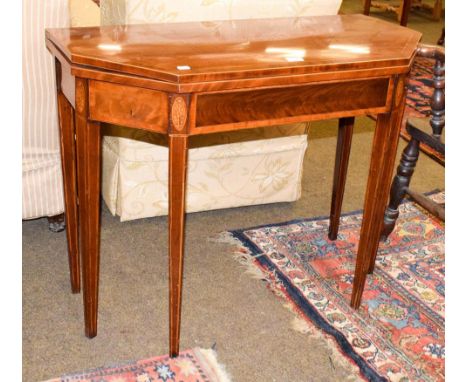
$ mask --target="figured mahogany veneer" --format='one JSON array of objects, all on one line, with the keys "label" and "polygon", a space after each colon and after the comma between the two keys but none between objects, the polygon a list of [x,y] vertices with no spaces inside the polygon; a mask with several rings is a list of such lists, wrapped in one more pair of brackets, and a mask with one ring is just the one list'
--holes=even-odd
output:
[{"label": "figured mahogany veneer", "polygon": [[89,82],[89,108],[90,118],[94,120],[137,128],[150,130],[156,132],[167,132],[168,119],[167,112],[162,112],[168,110],[168,97],[166,93],[142,88],[119,85],[106,82],[93,80]]},{"label": "figured mahogany veneer", "polygon": [[197,101],[196,129],[191,130],[192,134],[203,133],[212,130],[231,129],[233,125],[237,128],[248,128],[271,125],[279,123],[289,123],[370,113],[381,113],[389,110],[392,96],[392,86],[389,78],[379,78],[368,80],[350,81],[299,86],[221,93],[198,95]]},{"label": "figured mahogany veneer", "polygon": [[46,31],[46,45],[56,59],[57,82],[69,248],[72,289],[79,292],[81,269],[86,335],[91,338],[97,334],[99,268],[100,122],[107,122],[169,135],[169,331],[171,356],[178,355],[179,345],[184,245],[184,218],[188,141],[192,135],[327,118],[340,118],[337,146],[329,236],[332,240],[337,237],[348,161],[355,116],[367,113],[377,114],[377,126],[374,138],[352,294],[350,303],[355,308],[359,307],[366,279],[378,246],[380,230],[389,190],[404,105],[405,83],[421,34],[415,31],[361,15],[337,16],[144,25],[51,29]]}]

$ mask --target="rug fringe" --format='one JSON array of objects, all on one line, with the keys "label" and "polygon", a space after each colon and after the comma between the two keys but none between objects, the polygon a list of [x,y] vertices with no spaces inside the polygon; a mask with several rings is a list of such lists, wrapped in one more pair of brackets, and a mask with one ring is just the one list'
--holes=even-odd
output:
[{"label": "rug fringe", "polygon": [[266,281],[269,285],[269,290],[287,301],[282,305],[288,310],[293,313],[294,317],[290,320],[290,327],[294,330],[316,340],[320,341],[320,345],[325,349],[329,356],[332,366],[339,365],[349,373],[345,381],[356,382],[361,382],[366,380],[361,376],[358,366],[349,361],[339,350],[334,340],[325,334],[311,323],[301,317],[293,303],[288,300],[282,291],[274,287],[272,282],[262,270],[254,263],[256,257],[251,255],[250,250],[238,239],[229,232],[225,231],[220,233],[215,236],[208,239],[210,242],[214,242],[231,246],[232,255],[244,268],[246,273],[254,279],[258,279]]},{"label": "rug fringe", "polygon": [[[214,375],[217,379],[214,381],[219,382],[231,382],[232,380],[231,376],[227,371],[225,365],[218,362],[217,356],[216,352],[212,349],[193,348],[194,353],[200,353],[203,357],[209,364],[209,366]],[[206,364],[205,367],[209,367]]]},{"label": "rug fringe", "polygon": [[250,276],[254,279],[263,280],[267,281],[264,272],[260,269],[254,264],[255,257],[251,255],[249,250],[243,246],[243,244],[229,232],[225,231],[208,238],[208,241],[221,244],[225,244],[231,246],[230,250],[234,259],[243,266],[245,273]]},{"label": "rug fringe", "polygon": [[[326,350],[328,354],[333,368],[335,364],[340,366],[349,372],[346,381],[355,382],[367,381],[361,376],[359,367],[347,359],[339,350],[333,338],[325,334],[319,329],[299,315],[296,308],[292,302],[286,300],[286,302],[282,305],[291,312],[292,312],[294,316],[290,323],[292,329],[300,333],[307,335],[308,337],[321,342],[321,346]],[[283,298],[287,299],[284,295]]]}]

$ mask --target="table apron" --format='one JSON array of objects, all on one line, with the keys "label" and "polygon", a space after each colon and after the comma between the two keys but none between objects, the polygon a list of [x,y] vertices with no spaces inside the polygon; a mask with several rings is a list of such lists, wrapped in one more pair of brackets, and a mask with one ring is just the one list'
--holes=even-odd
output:
[{"label": "table apron", "polygon": [[164,92],[131,86],[117,84],[101,81],[89,80],[89,115],[92,120],[148,130],[163,133],[167,132],[168,120],[168,94]]},{"label": "table apron", "polygon": [[[196,135],[216,132],[269,126],[273,125],[368,114],[378,114],[390,111],[393,97],[393,76],[376,78],[307,84],[268,88],[264,88],[208,93],[199,93],[187,98],[188,126],[180,133],[188,135]],[[170,115],[171,93],[150,89],[95,80],[89,80],[89,119],[104,122],[161,133],[170,133],[169,125]]]},{"label": "table apron", "polygon": [[393,93],[393,79],[389,77],[338,82],[310,84],[306,85],[205,94],[199,94],[196,98],[196,115],[190,129],[190,134],[201,134],[218,131],[257,127],[270,125],[359,115],[373,113],[377,114],[390,111]]}]

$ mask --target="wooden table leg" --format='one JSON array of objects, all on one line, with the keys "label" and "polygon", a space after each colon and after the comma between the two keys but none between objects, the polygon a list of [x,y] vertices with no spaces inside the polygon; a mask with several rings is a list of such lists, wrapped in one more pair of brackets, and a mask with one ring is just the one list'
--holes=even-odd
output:
[{"label": "wooden table leg", "polygon": [[59,121],[61,152],[61,158],[65,208],[66,231],[68,250],[70,278],[72,293],[80,293],[80,269],[78,221],[77,187],[76,166],[75,131],[73,112],[73,108],[60,90],[60,64],[56,62],[57,84],[57,102]]},{"label": "wooden table leg", "polygon": [[364,15],[368,15],[370,14],[371,0],[364,0],[364,9],[363,13]]},{"label": "wooden table leg", "polygon": [[83,293],[85,328],[85,335],[90,338],[96,336],[97,332],[98,293],[99,275],[99,252],[100,230],[100,197],[101,159],[101,133],[100,124],[88,119],[87,81],[76,78],[76,101],[75,118],[77,142],[78,176],[80,227],[80,246],[82,263]]},{"label": "wooden table leg", "polygon": [[335,163],[332,196],[330,218],[329,233],[328,235],[330,240],[336,240],[338,232],[342,205],[346,181],[347,171],[351,146],[355,117],[349,117],[347,118],[340,118],[339,123],[335,161]]},{"label": "wooden table leg", "polygon": [[399,11],[399,17],[400,25],[402,26],[406,26],[408,22],[408,19],[411,8],[411,0],[402,0]]},{"label": "wooden table leg", "polygon": [[434,5],[432,11],[432,19],[435,21],[439,21],[441,17],[442,11],[442,0],[435,0]]},{"label": "wooden table leg", "polygon": [[376,129],[374,135],[370,167],[365,198],[363,216],[355,270],[351,302],[351,306],[355,309],[359,308],[366,280],[367,273],[372,272],[378,247],[385,209],[388,199],[398,143],[400,128],[404,110],[405,88],[405,76],[401,76],[396,80],[392,112],[378,115]]},{"label": "wooden table leg", "polygon": [[176,357],[179,352],[180,324],[181,318],[181,301],[183,274],[184,238],[185,206],[186,170],[187,170],[187,148],[188,136],[169,135],[169,140],[169,319],[170,357]]}]

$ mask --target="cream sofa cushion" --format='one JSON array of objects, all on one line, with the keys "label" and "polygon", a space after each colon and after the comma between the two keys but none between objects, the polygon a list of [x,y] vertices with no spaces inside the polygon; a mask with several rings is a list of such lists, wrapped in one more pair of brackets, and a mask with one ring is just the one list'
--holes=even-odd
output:
[{"label": "cream sofa cushion", "polygon": [[[333,15],[337,14],[341,4],[341,0],[198,0],[194,1],[178,0],[125,0],[125,24],[138,24],[156,22],[212,21],[221,20],[229,20],[259,18],[296,17],[303,16]],[[122,1],[112,0],[114,8],[118,2],[122,9]]]}]

